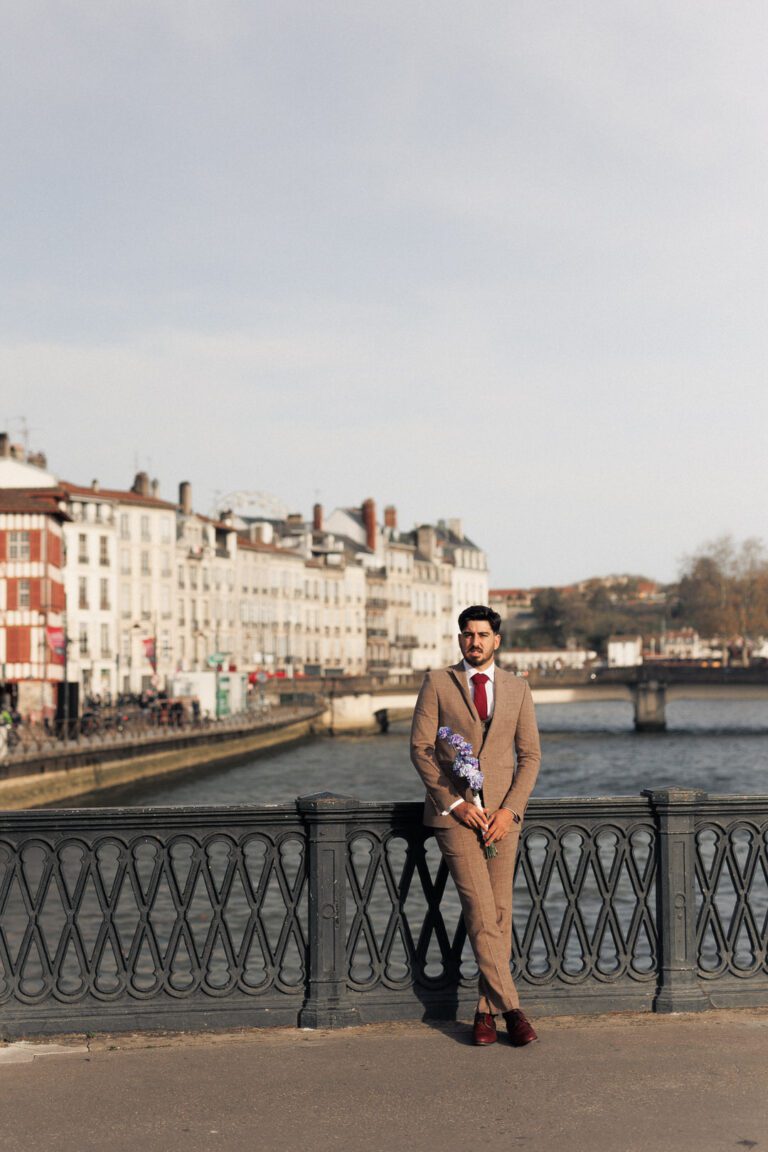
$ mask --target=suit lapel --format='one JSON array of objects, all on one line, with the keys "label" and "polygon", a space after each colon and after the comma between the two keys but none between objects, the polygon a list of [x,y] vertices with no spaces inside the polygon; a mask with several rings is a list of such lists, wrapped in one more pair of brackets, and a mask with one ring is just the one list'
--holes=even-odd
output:
[{"label": "suit lapel", "polygon": [[480,720],[474,707],[463,664],[459,664],[448,669],[449,673],[460,693],[467,715],[467,725],[464,729],[460,729],[459,733],[472,744],[474,754],[478,755],[484,741],[484,727]]},{"label": "suit lapel", "polygon": [[463,668],[463,664],[458,664],[449,668],[449,673],[457,686],[461,694],[465,704],[471,717],[474,722],[478,722],[478,718],[474,709],[467,681],[467,677]]}]

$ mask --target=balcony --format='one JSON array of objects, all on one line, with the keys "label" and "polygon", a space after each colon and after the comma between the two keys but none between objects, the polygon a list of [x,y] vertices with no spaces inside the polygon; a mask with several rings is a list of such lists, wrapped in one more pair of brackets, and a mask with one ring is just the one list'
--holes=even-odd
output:
[{"label": "balcony", "polygon": [[412,635],[403,635],[395,638],[392,642],[393,645],[400,648],[411,649],[419,647],[419,642],[417,637]]},{"label": "balcony", "polygon": [[376,627],[366,627],[366,635],[369,637],[377,637],[386,638],[388,635],[388,631],[386,628]]},{"label": "balcony", "polygon": [[385,610],[389,605],[389,600],[384,598],[376,597],[371,597],[366,600],[366,608],[370,610]]}]

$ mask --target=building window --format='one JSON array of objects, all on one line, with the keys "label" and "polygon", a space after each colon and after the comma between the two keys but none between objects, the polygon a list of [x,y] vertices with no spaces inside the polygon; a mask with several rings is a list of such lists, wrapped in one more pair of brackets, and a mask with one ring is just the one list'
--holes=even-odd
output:
[{"label": "building window", "polygon": [[30,532],[26,530],[19,530],[9,532],[9,552],[8,556],[9,560],[26,561],[30,560]]},{"label": "building window", "polygon": [[78,638],[79,652],[81,656],[87,656],[89,651],[88,632],[87,624],[81,623],[79,626],[79,636]]},{"label": "building window", "polygon": [[198,588],[198,572],[197,568],[193,567],[190,570],[190,587],[195,590]]},{"label": "building window", "polygon": [[109,597],[109,582],[107,578],[102,578],[100,581],[100,609],[105,610],[109,610],[110,606]]},{"label": "building window", "polygon": [[164,551],[161,557],[161,577],[166,578],[171,577],[172,574],[170,552]]},{"label": "building window", "polygon": [[151,541],[150,528],[150,524],[149,517],[143,514],[140,519],[140,533],[142,541]]},{"label": "building window", "polygon": [[171,539],[171,521],[167,518],[163,518],[161,522],[161,543],[169,543]]},{"label": "building window", "polygon": [[78,607],[81,609],[86,609],[89,607],[88,600],[88,586],[86,577],[78,577]]},{"label": "building window", "polygon": [[18,583],[18,596],[17,605],[18,609],[28,609],[30,606],[30,581],[27,579],[20,579]]},{"label": "building window", "polygon": [[102,658],[110,658],[111,654],[110,647],[109,624],[102,624],[100,627],[100,650]]},{"label": "building window", "polygon": [[145,576],[151,575],[150,558],[150,553],[146,550],[141,551],[141,574]]},{"label": "building window", "polygon": [[108,536],[100,536],[99,559],[100,566],[109,566],[109,543]]},{"label": "building window", "polygon": [[130,549],[126,548],[121,548],[120,553],[120,571],[122,575],[128,575],[131,571],[131,556]]},{"label": "building window", "polygon": [[130,530],[129,515],[126,513],[120,513],[120,538],[124,540],[130,539]]},{"label": "building window", "polygon": [[178,568],[178,589],[185,589],[185,574],[183,566],[180,565]]},{"label": "building window", "polygon": [[86,534],[82,533],[78,535],[78,562],[86,564],[88,563],[88,539]]}]

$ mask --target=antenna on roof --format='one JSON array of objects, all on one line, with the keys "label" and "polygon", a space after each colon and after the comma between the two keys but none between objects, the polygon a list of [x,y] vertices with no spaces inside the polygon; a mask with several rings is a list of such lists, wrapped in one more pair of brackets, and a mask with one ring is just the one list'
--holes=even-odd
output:
[{"label": "antenna on roof", "polygon": [[24,446],[24,455],[26,460],[29,454],[29,448],[30,432],[36,430],[30,428],[25,416],[10,417],[9,424],[15,423],[19,425],[22,439]]}]

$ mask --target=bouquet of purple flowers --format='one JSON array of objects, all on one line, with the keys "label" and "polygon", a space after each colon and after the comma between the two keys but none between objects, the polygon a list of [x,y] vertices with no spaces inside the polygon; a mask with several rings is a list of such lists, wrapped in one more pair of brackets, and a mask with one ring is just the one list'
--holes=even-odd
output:
[{"label": "bouquet of purple flowers", "polygon": [[[457,752],[452,764],[452,770],[455,776],[466,781],[472,791],[474,804],[478,807],[482,807],[479,797],[479,793],[483,786],[484,776],[480,768],[478,758],[474,756],[472,746],[467,740],[458,733],[454,733],[448,726],[438,728],[437,738],[444,741]],[[485,854],[488,859],[495,857],[497,853],[495,844],[485,845]]]}]

